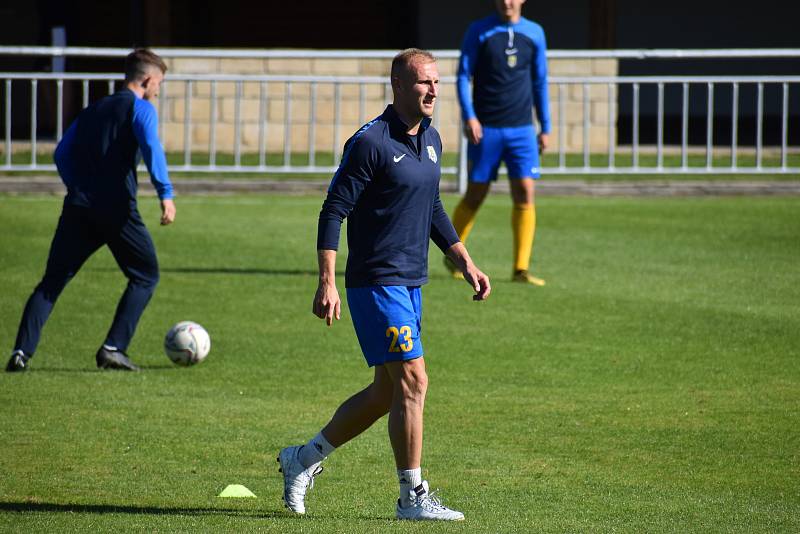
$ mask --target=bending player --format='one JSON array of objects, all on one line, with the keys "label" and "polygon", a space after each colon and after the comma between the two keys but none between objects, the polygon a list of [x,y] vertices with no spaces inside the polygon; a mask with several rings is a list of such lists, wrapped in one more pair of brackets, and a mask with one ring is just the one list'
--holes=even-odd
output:
[{"label": "bending player", "polygon": [[26,371],[37,347],[42,329],[63,289],[90,256],[103,245],[108,246],[120,268],[128,279],[128,285],[119,302],[112,324],[102,345],[96,353],[96,365],[101,368],[139,370],[125,352],[133,336],[139,320],[160,278],[155,248],[137,208],[137,154],[141,153],[161,203],[161,225],[168,225],[174,221],[176,211],[165,158],[157,133],[157,115],[150,100],[156,98],[167,67],[161,58],[149,50],[139,49],[128,55],[125,62],[125,88],[101,99],[82,111],[66,132],[56,149],[54,157],[60,176],[67,188],[61,215],[51,246],[44,275],[26,303],[13,350],[6,368],[9,372]]}]

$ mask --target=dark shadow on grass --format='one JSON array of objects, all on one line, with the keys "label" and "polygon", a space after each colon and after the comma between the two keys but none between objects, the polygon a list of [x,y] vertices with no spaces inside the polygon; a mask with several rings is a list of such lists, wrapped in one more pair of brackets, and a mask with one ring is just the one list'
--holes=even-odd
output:
[{"label": "dark shadow on grass", "polygon": [[238,517],[248,517],[258,519],[265,519],[287,517],[283,512],[269,511],[255,513],[249,510],[225,508],[202,508],[146,506],[99,504],[78,504],[11,502],[0,502],[0,511],[25,513],[36,512],[53,513],[127,514],[138,515],[142,514],[159,515],[191,515],[195,516],[214,515],[226,515]]},{"label": "dark shadow on grass", "polygon": [[[107,369],[89,368],[69,368],[40,366],[31,366],[30,370],[26,373],[37,373],[41,372],[58,373],[77,373],[81,374],[110,373],[128,374],[128,371]],[[141,365],[140,368],[143,371],[150,371],[177,370],[182,369],[178,365],[158,364],[156,365]],[[134,375],[137,373],[129,373]]]},{"label": "dark shadow on grass", "polygon": [[[36,362],[33,363],[25,374],[45,372],[52,373],[65,373],[88,374],[112,373],[116,372],[125,373],[128,371],[120,371],[95,368],[97,367],[77,368],[49,367],[47,365],[41,366],[35,365]],[[165,366],[166,369],[172,366]],[[153,368],[158,368],[158,366],[153,366]]]},{"label": "dark shadow on grass", "polygon": [[166,268],[162,267],[160,272],[165,273],[196,274],[223,274],[246,275],[268,275],[291,276],[303,275],[304,276],[318,276],[319,272],[316,270],[292,269],[270,269],[248,268],[212,267],[178,267]]},{"label": "dark shadow on grass", "polygon": [[96,368],[63,368],[31,365],[28,371],[23,374],[28,375],[42,372],[55,373],[73,373],[84,374],[99,373],[103,371]]},{"label": "dark shadow on grass", "polygon": [[212,267],[206,268],[179,267],[174,268],[161,268],[162,273],[200,274],[228,274],[249,275],[256,274],[271,275],[294,276],[300,275],[309,276],[316,276],[320,273],[315,270],[289,269],[267,269],[245,268]]},{"label": "dark shadow on grass", "polygon": [[[225,516],[256,519],[278,519],[300,521],[331,519],[339,519],[352,520],[353,516],[336,514],[329,516],[307,516],[295,514],[285,510],[266,510],[262,512],[255,512],[251,510],[231,508],[206,508],[143,506],[102,504],[70,504],[39,502],[25,502],[9,501],[0,503],[0,512],[23,513],[67,513],[100,514],[158,515]],[[390,524],[397,521],[393,516],[384,516],[361,515],[357,518],[362,521],[375,522]]]},{"label": "dark shadow on grass", "polygon": [[[318,276],[318,270],[304,269],[276,269],[217,267],[161,267],[159,272],[164,273],[193,274],[254,275],[299,276]],[[106,268],[101,267],[97,268],[92,268],[87,270],[99,272],[119,272],[119,269],[110,267]],[[336,276],[343,276],[345,272],[336,270]]]}]

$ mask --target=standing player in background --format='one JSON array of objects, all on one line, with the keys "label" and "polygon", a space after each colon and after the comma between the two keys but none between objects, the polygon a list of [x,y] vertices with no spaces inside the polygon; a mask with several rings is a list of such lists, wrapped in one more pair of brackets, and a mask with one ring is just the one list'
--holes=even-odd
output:
[{"label": "standing player in background", "polygon": [[41,331],[60,293],[89,257],[104,244],[108,246],[120,268],[128,279],[128,285],[119,302],[112,324],[103,344],[96,353],[97,367],[138,371],[125,353],[141,316],[152,295],[159,278],[159,273],[155,248],[137,208],[137,162],[142,155],[161,203],[161,225],[168,225],[174,221],[176,211],[164,153],[158,138],[156,110],[149,101],[157,96],[167,67],[160,57],[148,50],[139,49],[128,55],[125,62],[125,88],[96,102],[82,111],[66,132],[56,149],[54,157],[60,176],[67,188],[61,216],[51,245],[44,276],[26,303],[11,357],[5,369],[10,372],[26,370],[39,342]]},{"label": "standing player in background", "polygon": [[[457,78],[457,88],[468,143],[469,181],[465,195],[455,209],[453,223],[461,241],[465,242],[472,228],[478,211],[489,190],[492,181],[496,180],[501,159],[505,162],[508,172],[513,203],[512,226],[514,241],[514,263],[512,280],[542,286],[546,283],[528,272],[533,246],[536,222],[535,203],[535,181],[540,175],[539,154],[547,148],[550,129],[547,86],[547,72],[545,36],[541,26],[521,16],[522,0],[494,0],[498,14],[474,22],[468,29],[463,42]],[[538,137],[533,127],[532,108],[536,110],[540,128]],[[456,277],[461,277],[454,265],[445,259],[446,265]]]},{"label": "standing player in background", "polygon": [[431,124],[440,76],[432,54],[415,48],[398,53],[391,65],[391,81],[394,98],[382,115],[362,127],[345,145],[342,161],[331,183],[319,217],[318,240],[319,283],[312,310],[330,326],[340,315],[341,302],[335,283],[335,263],[342,221],[348,217],[347,238],[349,249],[345,278],[349,308],[357,336],[368,365],[374,368],[373,383],[344,402],[323,429],[306,444],[282,448],[278,458],[284,478],[284,502],[295,513],[305,513],[305,495],[315,476],[322,472],[321,461],[388,413],[389,434],[401,489],[395,512],[398,519],[423,520],[463,520],[463,514],[445,507],[430,491],[421,474],[423,410],[428,383],[421,341],[421,286],[427,282],[428,247],[430,238],[454,262],[475,291],[474,300],[485,300],[490,294],[489,279],[473,263],[447,217],[439,197],[441,138]]}]

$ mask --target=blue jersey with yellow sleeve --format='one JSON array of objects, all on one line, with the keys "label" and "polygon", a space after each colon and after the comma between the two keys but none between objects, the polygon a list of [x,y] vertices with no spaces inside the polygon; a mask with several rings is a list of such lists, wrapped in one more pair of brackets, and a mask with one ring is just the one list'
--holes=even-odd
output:
[{"label": "blue jersey with yellow sleeve", "polygon": [[318,250],[337,250],[342,222],[347,217],[348,256],[345,279],[346,287],[363,287],[373,285],[394,285],[417,286],[427,283],[428,245],[430,238],[443,252],[459,240],[439,198],[440,164],[442,145],[438,132],[430,125],[430,119],[423,120],[416,135],[407,135],[407,128],[390,104],[382,115],[363,126],[346,142],[341,163],[331,182],[319,217],[317,246]]},{"label": "blue jersey with yellow sleeve", "polygon": [[[548,105],[546,46],[544,31],[541,26],[523,17],[516,23],[503,22],[496,14],[475,22],[468,28],[462,45],[457,78],[457,90],[464,120],[476,118],[484,125],[494,127],[512,127],[532,124],[532,108],[535,108],[542,133],[550,133],[550,118]],[[472,80],[472,92],[470,92],[470,80]]]}]

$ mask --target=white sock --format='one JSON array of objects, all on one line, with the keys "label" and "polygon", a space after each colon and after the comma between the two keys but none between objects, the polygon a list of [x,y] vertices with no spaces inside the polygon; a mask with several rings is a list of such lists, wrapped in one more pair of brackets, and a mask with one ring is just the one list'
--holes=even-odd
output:
[{"label": "white sock", "polygon": [[299,456],[300,463],[307,469],[316,467],[323,460],[335,450],[335,447],[330,444],[321,432],[320,432],[305,445],[301,450]]},{"label": "white sock", "polygon": [[398,477],[400,485],[400,498],[401,506],[405,507],[409,506],[409,492],[422,484],[421,471],[421,467],[415,469],[397,470]]}]

